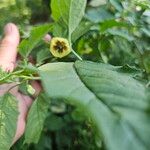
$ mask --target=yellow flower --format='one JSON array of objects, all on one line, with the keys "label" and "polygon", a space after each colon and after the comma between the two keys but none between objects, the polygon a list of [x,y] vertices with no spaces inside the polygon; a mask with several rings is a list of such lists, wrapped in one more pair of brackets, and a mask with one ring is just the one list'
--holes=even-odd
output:
[{"label": "yellow flower", "polygon": [[50,46],[50,51],[52,54],[53,55],[56,57],[61,58],[67,56],[71,51],[71,47],[70,49],[69,43],[67,39],[58,37],[53,37],[55,38],[52,38]]}]

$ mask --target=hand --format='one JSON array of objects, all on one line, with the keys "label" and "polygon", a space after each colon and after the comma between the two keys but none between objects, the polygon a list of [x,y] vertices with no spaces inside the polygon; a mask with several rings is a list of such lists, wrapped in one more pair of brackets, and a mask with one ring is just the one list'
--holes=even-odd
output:
[{"label": "hand", "polygon": [[[0,66],[4,72],[12,72],[14,69],[16,65],[17,47],[19,43],[20,37],[18,29],[15,24],[10,23],[6,25],[4,31],[5,36],[4,37],[1,41],[0,44]],[[28,110],[32,103],[32,99],[28,96],[22,94],[18,92],[18,87],[16,87],[11,90],[10,91],[11,94],[15,96],[18,101],[19,116],[18,117],[17,128],[15,136],[12,143],[13,144],[23,135],[25,128],[26,121],[26,117]],[[15,85],[15,83],[11,83],[13,84],[8,84],[0,85],[0,96],[2,96],[11,87]],[[36,81],[33,82],[33,87],[35,88],[37,93],[41,90],[41,88],[39,84],[38,85]]]}]

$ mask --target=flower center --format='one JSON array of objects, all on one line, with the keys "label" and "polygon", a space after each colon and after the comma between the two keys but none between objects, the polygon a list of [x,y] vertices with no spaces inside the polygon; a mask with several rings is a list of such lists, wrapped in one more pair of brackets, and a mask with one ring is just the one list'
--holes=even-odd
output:
[{"label": "flower center", "polygon": [[67,48],[65,44],[65,42],[61,41],[63,42],[57,41],[55,45],[54,44],[54,49],[60,53],[61,53],[65,50],[67,50]]}]

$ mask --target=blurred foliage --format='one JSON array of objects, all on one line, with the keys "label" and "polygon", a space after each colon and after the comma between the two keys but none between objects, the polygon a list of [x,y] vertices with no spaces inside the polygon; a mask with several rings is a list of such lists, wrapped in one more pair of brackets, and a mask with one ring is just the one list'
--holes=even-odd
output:
[{"label": "blurred foliage", "polygon": [[13,22],[21,26],[21,25],[25,25],[29,24],[29,21],[31,13],[30,9],[26,6],[26,1],[18,0],[1,0],[0,3],[0,32],[2,32],[2,29],[6,23],[11,22]]},{"label": "blurred foliage", "polygon": [[2,31],[2,29],[6,23],[11,22],[15,23],[19,26],[21,27],[25,27],[28,25],[29,25],[46,21],[50,20],[49,19],[50,13],[49,4],[49,0],[0,0],[0,34]]},{"label": "blurred foliage", "polygon": [[[92,61],[108,63],[115,65],[131,65],[143,71],[143,79],[146,83],[149,81],[150,73],[150,0],[92,0],[87,3],[86,14],[84,17],[84,21],[91,24],[86,28],[90,28],[90,31],[84,33],[82,37],[77,40],[73,45],[73,47],[81,57],[87,60],[92,60]],[[44,129],[39,142],[37,145],[23,145],[22,141],[24,137],[17,142],[11,149],[16,150],[21,149],[26,150],[30,149],[41,150],[64,150],[69,149],[73,150],[78,149],[89,150],[104,149],[102,142],[92,137],[95,132],[91,127],[91,120],[85,121],[84,116],[80,116],[78,111],[71,107],[61,102],[52,101],[52,105],[49,109],[49,115],[45,123]],[[20,26],[21,31],[24,30],[28,33],[25,29],[27,27],[31,27],[34,25],[52,21],[51,15],[51,11],[49,6],[50,2],[49,0],[0,0],[0,33],[2,33],[3,26],[8,22],[13,22]],[[51,62],[60,61],[74,61],[76,58],[71,54],[66,58],[57,60],[51,56],[47,56],[48,50],[41,54],[41,51],[46,47],[42,42],[31,54],[37,63],[39,65],[49,61]],[[57,34],[54,30],[53,35]]]}]

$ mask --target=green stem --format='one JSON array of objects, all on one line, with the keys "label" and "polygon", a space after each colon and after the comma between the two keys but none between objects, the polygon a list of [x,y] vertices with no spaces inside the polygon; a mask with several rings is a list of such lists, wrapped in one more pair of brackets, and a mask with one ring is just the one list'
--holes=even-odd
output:
[{"label": "green stem", "polygon": [[72,53],[80,60],[83,60],[73,49],[72,47],[71,36],[69,33],[68,38],[69,42]]},{"label": "green stem", "polygon": [[84,60],[75,52],[72,48],[72,53],[80,60]]},{"label": "green stem", "polygon": [[31,80],[40,80],[42,78],[38,77],[33,77],[21,75],[20,77],[19,75],[19,78],[23,78]]}]

